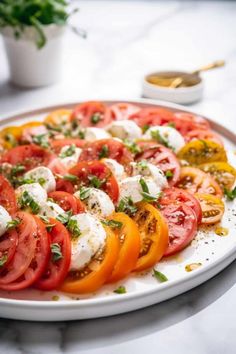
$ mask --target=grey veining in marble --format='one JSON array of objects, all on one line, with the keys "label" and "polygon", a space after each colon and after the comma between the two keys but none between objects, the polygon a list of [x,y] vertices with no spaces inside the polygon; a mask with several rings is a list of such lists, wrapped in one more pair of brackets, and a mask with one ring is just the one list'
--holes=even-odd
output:
[{"label": "grey veining in marble", "polygon": [[[225,59],[227,63],[226,69],[210,72],[204,75],[206,85],[204,99],[190,108],[207,115],[233,129],[236,129],[236,2],[178,1],[142,1],[79,1],[81,11],[73,21],[79,21],[80,25],[88,30],[88,38],[85,42],[69,32],[66,37],[64,56],[63,77],[60,83],[51,87],[34,90],[25,90],[12,87],[8,82],[8,73],[1,41],[0,45],[0,113],[4,114],[44,104],[50,104],[66,101],[102,98],[133,99],[141,96],[141,80],[144,74],[153,70],[166,68],[187,69],[191,70],[216,59]],[[236,352],[236,317],[235,313],[236,301],[236,262],[213,279],[193,290],[176,298],[155,306],[128,314],[101,319],[63,323],[30,323],[0,319],[0,353],[18,354],[67,353],[106,354],[147,353],[204,354],[232,354]]]}]

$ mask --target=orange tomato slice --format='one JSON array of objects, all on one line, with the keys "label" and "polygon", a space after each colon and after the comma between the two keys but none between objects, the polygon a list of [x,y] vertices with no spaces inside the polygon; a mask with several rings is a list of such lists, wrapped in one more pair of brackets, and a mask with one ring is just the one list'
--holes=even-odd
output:
[{"label": "orange tomato slice", "polygon": [[220,221],[224,213],[225,208],[223,203],[221,199],[217,197],[212,195],[196,193],[195,196],[199,201],[201,206],[202,212],[202,218],[201,223],[206,224],[214,224]]}]

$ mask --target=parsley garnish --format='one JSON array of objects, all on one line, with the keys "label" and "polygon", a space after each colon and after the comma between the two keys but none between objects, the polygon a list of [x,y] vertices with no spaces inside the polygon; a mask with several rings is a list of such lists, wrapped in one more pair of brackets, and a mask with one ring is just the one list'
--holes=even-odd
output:
[{"label": "parsley garnish", "polygon": [[81,232],[76,220],[70,219],[68,222],[67,227],[70,232],[71,232],[72,236],[76,238],[80,236],[81,234]]},{"label": "parsley garnish", "polygon": [[76,146],[73,144],[71,145],[64,151],[59,154],[60,159],[61,158],[64,158],[72,156],[75,152],[76,150]]},{"label": "parsley garnish", "polygon": [[161,282],[165,282],[168,281],[168,278],[162,273],[161,272],[154,269],[153,270],[153,277],[154,277]]},{"label": "parsley garnish", "polygon": [[97,176],[93,175],[89,175],[88,178],[89,182],[90,180],[90,185],[95,188],[99,188],[98,189],[107,181],[104,179],[100,180]]},{"label": "parsley garnish", "polygon": [[91,123],[96,124],[100,122],[101,118],[101,113],[97,112],[93,114],[90,119],[91,121]]},{"label": "parsley garnish", "polygon": [[49,146],[48,138],[47,134],[39,134],[41,135],[37,135],[33,136],[33,142],[38,145],[39,145],[44,148],[48,148]]},{"label": "parsley garnish", "polygon": [[82,187],[79,192],[80,194],[80,199],[83,200],[87,199],[89,197],[90,193],[90,188]]},{"label": "parsley garnish", "polygon": [[125,145],[131,153],[136,154],[140,153],[141,152],[141,148],[134,142],[131,141],[127,139],[125,139],[124,142]]},{"label": "parsley garnish", "polygon": [[125,294],[127,292],[125,287],[121,285],[122,286],[120,286],[112,292],[115,292],[113,293],[120,294]]},{"label": "parsley garnish", "polygon": [[132,215],[136,213],[138,209],[133,202],[131,197],[127,197],[122,199],[121,199],[118,205],[117,210],[117,211],[122,212],[124,212],[130,215]]},{"label": "parsley garnish", "polygon": [[6,262],[8,258],[7,255],[3,255],[0,259],[0,267],[2,267]]},{"label": "parsley garnish", "polygon": [[110,219],[112,220],[101,220],[102,224],[103,224],[112,228],[121,228],[123,225],[123,223],[115,220]]},{"label": "parsley garnish", "polygon": [[31,210],[33,214],[37,214],[40,210],[40,206],[36,203],[31,195],[26,191],[24,191],[21,196],[19,200],[20,207],[22,208],[29,207]]},{"label": "parsley garnish", "polygon": [[7,223],[7,230],[12,229],[18,226],[21,222],[22,221],[18,218],[16,218],[12,220]]},{"label": "parsley garnish", "polygon": [[166,178],[169,179],[173,177],[173,172],[169,170],[168,169],[165,173]]},{"label": "parsley garnish", "polygon": [[57,243],[52,243],[51,245],[52,261],[55,262],[63,258],[63,256],[61,250],[61,246]]},{"label": "parsley garnish", "polygon": [[99,159],[105,158],[109,156],[109,149],[107,145],[103,145],[101,151],[99,153]]},{"label": "parsley garnish", "polygon": [[159,143],[167,147],[167,148],[171,148],[172,149],[171,145],[169,144],[168,140],[163,137],[158,130],[153,130],[155,131],[151,131],[151,135],[153,139],[154,139]]},{"label": "parsley garnish", "polygon": [[236,188],[235,186],[233,190],[231,190],[231,191],[225,188],[224,189],[224,193],[228,200],[233,201],[236,197]]},{"label": "parsley garnish", "polygon": [[62,179],[67,180],[71,182],[74,183],[78,181],[78,177],[72,174],[67,174],[62,177],[64,178]]},{"label": "parsley garnish", "polygon": [[141,195],[143,196],[143,200],[147,202],[152,202],[157,200],[159,196],[157,197],[153,197],[155,196],[150,195],[148,186],[146,182],[143,178],[140,178],[139,182],[141,186],[142,190]]}]

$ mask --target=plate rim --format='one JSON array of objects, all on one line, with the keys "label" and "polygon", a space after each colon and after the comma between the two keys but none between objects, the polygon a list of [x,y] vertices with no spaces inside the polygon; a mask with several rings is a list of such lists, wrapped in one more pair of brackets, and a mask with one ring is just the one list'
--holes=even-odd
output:
[{"label": "plate rim", "polygon": [[[22,306],[25,308],[55,308],[53,309],[64,307],[64,308],[83,307],[116,303],[133,300],[149,295],[153,295],[159,291],[174,287],[177,285],[182,285],[198,278],[216,267],[228,259],[230,259],[235,252],[235,255],[230,263],[236,258],[236,242],[235,246],[229,250],[219,258],[216,259],[202,268],[195,269],[194,273],[190,272],[183,278],[168,281],[164,283],[160,283],[152,289],[148,289],[140,290],[137,292],[122,294],[122,296],[112,297],[108,297],[81,299],[78,301],[72,299],[70,300],[55,301],[51,300],[29,300],[4,298],[0,297],[0,305],[10,305],[15,307]],[[195,112],[182,105],[160,100],[147,99],[143,98],[137,99],[99,99],[99,101],[111,104],[123,102],[127,103],[159,106],[188,113],[198,114],[209,121],[214,130],[215,130],[228,139],[233,143],[236,143],[236,135],[228,129],[204,115]],[[45,113],[51,110],[56,110],[64,107],[69,108],[86,101],[75,100],[72,101],[66,101],[56,104],[44,106],[32,107],[28,110],[21,110],[4,114],[0,121],[0,127],[5,124],[16,121],[25,117]],[[206,280],[206,281],[212,278],[212,276]]]}]

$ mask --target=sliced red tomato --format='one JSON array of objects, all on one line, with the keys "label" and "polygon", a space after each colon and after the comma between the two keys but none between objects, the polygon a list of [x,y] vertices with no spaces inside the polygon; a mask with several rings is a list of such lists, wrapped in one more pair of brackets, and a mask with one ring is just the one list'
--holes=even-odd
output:
[{"label": "sliced red tomato", "polygon": [[170,256],[182,250],[192,241],[195,236],[197,232],[197,219],[193,209],[183,203],[173,203],[171,204],[161,205],[161,211],[167,222],[169,231],[169,245],[165,253],[164,252],[164,256]]},{"label": "sliced red tomato", "polygon": [[85,211],[85,207],[83,203],[77,198],[69,193],[62,191],[53,191],[55,192],[50,192],[48,195],[48,197],[53,199],[62,209],[66,211],[66,212],[70,210],[75,214],[81,213]]},{"label": "sliced red tomato", "polygon": [[74,185],[69,181],[59,177],[56,180],[56,191],[61,191],[66,192],[72,194],[74,193]]},{"label": "sliced red tomato", "polygon": [[202,213],[201,206],[198,200],[191,194],[184,190],[177,188],[172,187],[164,190],[163,193],[161,200],[160,199],[159,204],[163,205],[167,205],[174,202],[179,203],[183,203],[191,208],[195,213],[197,220],[198,223],[201,223],[202,217]]},{"label": "sliced red tomato", "polygon": [[208,140],[216,142],[218,144],[223,146],[223,143],[221,137],[216,133],[208,129],[198,129],[190,131],[185,135],[185,137],[186,143],[194,139],[201,140]]},{"label": "sliced red tomato", "polygon": [[77,147],[82,148],[86,143],[86,141],[81,139],[73,138],[68,138],[64,139],[52,140],[50,144],[51,144],[52,149],[58,154],[63,147],[66,146],[74,145]]},{"label": "sliced red tomato", "polygon": [[17,210],[17,204],[16,199],[15,192],[13,188],[9,182],[4,176],[0,175],[0,205],[4,207],[11,215],[15,214]]},{"label": "sliced red tomato", "polygon": [[24,274],[27,269],[30,265],[33,258],[34,258],[36,247],[37,242],[36,238],[37,232],[37,225],[35,219],[31,214],[24,212],[18,212],[15,216],[21,220],[21,221],[16,230],[18,234],[18,241],[16,249],[15,254],[12,261],[4,268],[0,275],[0,288],[10,283],[14,282]]},{"label": "sliced red tomato", "polygon": [[69,173],[78,177],[78,181],[75,186],[75,189],[78,189],[83,186],[91,186],[91,182],[93,177],[99,180],[101,184],[98,188],[105,191],[109,195],[113,202],[117,202],[119,194],[119,189],[118,184],[115,178],[112,174],[109,168],[103,163],[99,161],[83,161],[85,162],[80,162],[75,166],[69,170]]},{"label": "sliced red tomato", "polygon": [[14,291],[22,289],[29,287],[37,281],[44,272],[49,260],[50,252],[50,245],[49,238],[44,224],[37,216],[33,216],[37,226],[36,234],[33,236],[36,240],[36,246],[35,250],[34,255],[28,267],[22,275],[13,282],[4,285],[0,285],[1,289],[10,291]]},{"label": "sliced red tomato", "polygon": [[15,229],[9,231],[0,237],[0,259],[3,260],[4,260],[4,262],[2,266],[0,266],[0,272],[11,262],[15,254],[16,249],[18,241],[18,235]]},{"label": "sliced red tomato", "polygon": [[1,159],[1,162],[5,162],[9,163],[13,165],[20,164],[24,166],[25,166],[26,170],[29,170],[35,167],[40,166],[46,166],[50,163],[53,158],[53,154],[52,154],[48,151],[34,144],[30,144],[26,145],[22,145],[11,149],[4,154],[3,155]]},{"label": "sliced red tomato", "polygon": [[126,120],[130,118],[133,114],[137,114],[140,110],[140,109],[141,108],[136,105],[128,103],[118,103],[111,105],[110,108],[113,116],[115,120]]},{"label": "sliced red tomato", "polygon": [[62,256],[58,259],[55,259],[52,251],[51,252],[51,257],[45,271],[41,277],[35,285],[38,289],[45,290],[52,290],[58,288],[62,283],[67,275],[70,266],[71,258],[71,241],[70,236],[67,230],[64,225],[55,219],[49,219],[50,225],[53,225],[49,232],[51,244],[51,250],[52,250],[53,246],[57,245],[58,248]]},{"label": "sliced red tomato", "polygon": [[149,108],[144,108],[142,109],[138,112],[132,115],[129,119],[133,120],[141,127],[157,125],[163,125],[166,123],[174,122],[175,120],[174,113],[171,111],[165,108],[159,107],[151,107]]},{"label": "sliced red tomato", "polygon": [[85,127],[95,126],[96,127],[103,127],[107,125],[113,120],[112,115],[110,108],[101,102],[98,102],[93,101],[89,102],[86,102],[81,104],[76,107],[72,113],[71,118],[71,120],[78,120],[80,125],[80,126]]},{"label": "sliced red tomato", "polygon": [[[168,171],[170,171],[172,175],[168,180],[168,181],[171,186],[176,184],[179,178],[180,172],[180,165],[176,157],[173,152],[169,149],[159,144],[155,144],[156,145],[148,145],[151,147],[146,149],[142,152],[136,156],[136,160],[139,161],[143,160],[147,160],[157,166],[165,173]],[[140,141],[141,145],[144,143]],[[151,141],[150,144],[153,144]]]},{"label": "sliced red tomato", "polygon": [[177,112],[174,114],[175,118],[174,122],[175,124],[175,128],[184,136],[189,132],[193,130],[200,129],[210,129],[210,126],[207,120],[197,115],[191,113],[183,112]]},{"label": "sliced red tomato", "polygon": [[121,164],[124,165],[128,166],[131,161],[132,163],[133,159],[131,152],[127,149],[123,143],[113,139],[101,139],[87,144],[85,148],[83,150],[79,158],[79,161],[83,161],[98,160],[104,158],[109,158],[114,159]]}]

